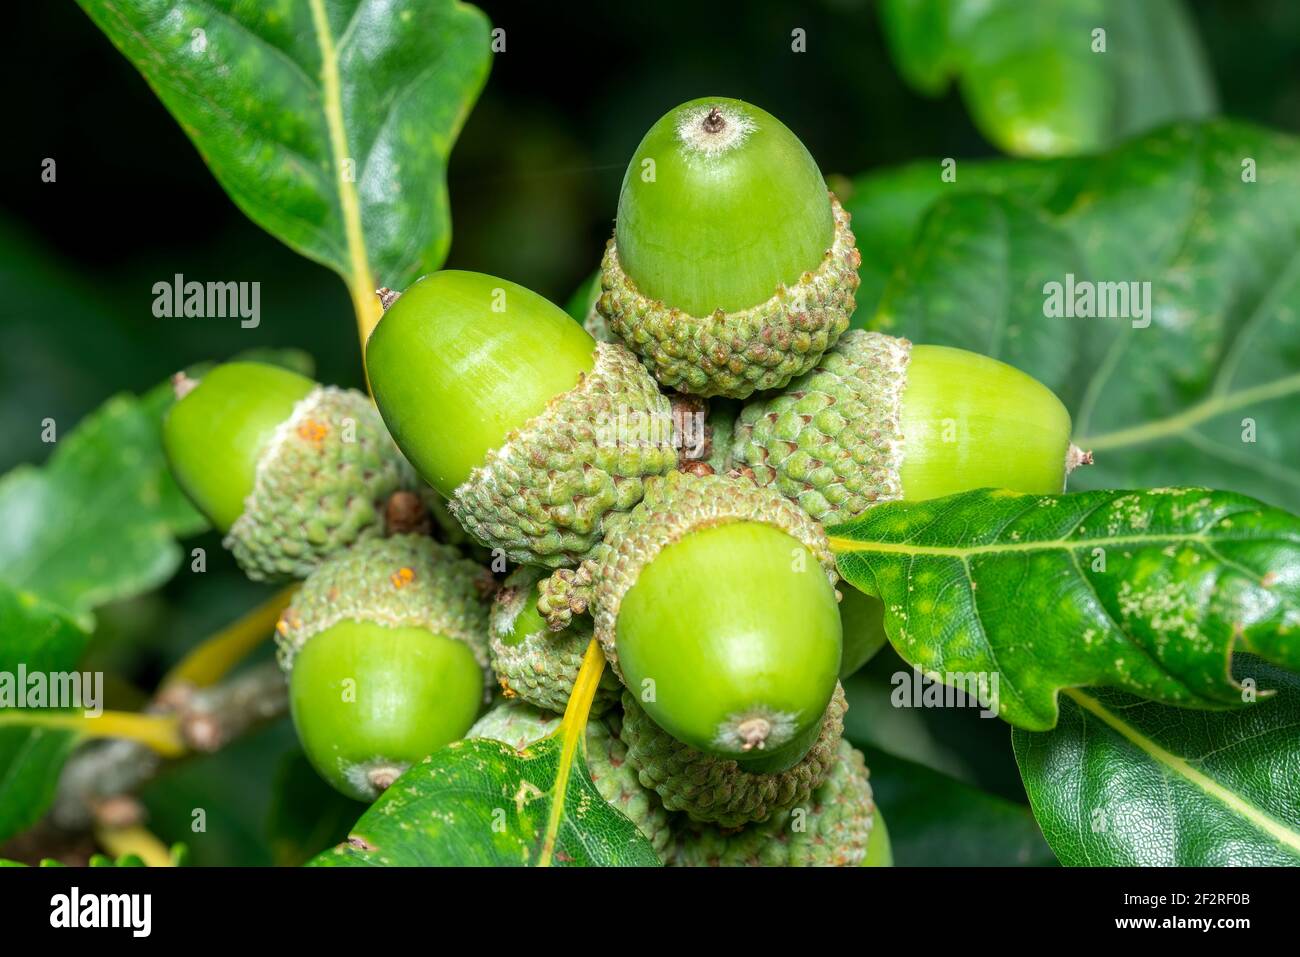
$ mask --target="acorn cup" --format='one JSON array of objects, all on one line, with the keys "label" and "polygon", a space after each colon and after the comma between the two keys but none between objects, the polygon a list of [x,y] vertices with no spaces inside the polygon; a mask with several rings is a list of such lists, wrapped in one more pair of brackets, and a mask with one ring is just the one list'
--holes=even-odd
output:
[{"label": "acorn cup", "polygon": [[606,516],[631,509],[640,500],[644,479],[670,471],[676,463],[669,402],[631,353],[620,345],[597,342],[562,310],[522,286],[478,273],[444,271],[421,278],[390,305],[369,340],[365,361],[378,408],[399,447],[424,478],[447,499],[450,513],[480,542],[518,563],[557,567],[576,563],[599,542]]},{"label": "acorn cup", "polygon": [[749,825],[739,831],[725,830],[716,826],[691,822],[678,825],[665,862],[673,866],[865,866],[876,816],[868,772],[862,755],[843,739],[838,743],[837,756],[825,781],[811,791],[801,805],[776,812],[766,822]]},{"label": "acorn cup", "polygon": [[[489,645],[491,666],[504,693],[509,697],[517,697],[538,708],[557,713],[564,712],[592,636],[590,619],[577,618],[560,631],[552,631],[537,609],[539,594],[538,584],[546,573],[543,569],[525,566],[512,573],[497,592],[492,606]],[[610,671],[605,671],[591,706],[591,714],[599,715],[618,702],[620,684]]]},{"label": "acorn cup", "polygon": [[250,578],[261,581],[306,576],[325,559],[358,541],[385,533],[387,504],[395,492],[418,489],[420,482],[393,442],[369,399],[359,392],[322,386],[292,371],[262,363],[232,362],[217,366],[196,382],[179,373],[174,382],[178,397],[163,421],[163,445],[173,475],[192,502],[225,536],[224,543]]},{"label": "acorn cup", "polygon": [[756,390],[776,389],[810,369],[847,328],[854,309],[860,259],[846,213],[828,190],[815,162],[796,136],[771,114],[739,100],[711,96],[682,104],[655,123],[637,148],[623,180],[614,235],[602,263],[602,293],[597,306],[611,331],[636,352],[662,385],[689,394],[746,398]]}]

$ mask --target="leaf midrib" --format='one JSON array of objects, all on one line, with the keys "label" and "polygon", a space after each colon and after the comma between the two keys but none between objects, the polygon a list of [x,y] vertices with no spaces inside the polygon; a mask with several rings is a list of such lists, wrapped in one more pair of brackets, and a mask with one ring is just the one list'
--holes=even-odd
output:
[{"label": "leaf midrib", "polygon": [[1064,694],[1164,767],[1222,804],[1230,811],[1276,839],[1285,846],[1300,854],[1300,834],[1272,817],[1207,775],[1193,767],[1184,759],[1167,750],[1112,713],[1098,700],[1076,689],[1063,689]]},{"label": "leaf midrib", "polygon": [[1040,551],[1074,551],[1092,546],[1155,545],[1165,543],[1189,543],[1209,546],[1218,539],[1200,533],[1178,533],[1134,536],[1104,536],[1075,539],[1058,539],[1028,542],[998,543],[968,546],[931,546],[910,544],[905,542],[862,541],[841,536],[829,536],[831,550],[837,554],[851,554],[868,552],[922,556],[954,557],[964,559],[974,555]]},{"label": "leaf midrib", "polygon": [[347,137],[342,107],[341,84],[338,66],[338,55],[324,6],[324,0],[309,0],[313,22],[321,55],[322,109],[326,119],[333,167],[342,216],[351,274],[347,279],[357,317],[358,331],[363,349],[380,316],[377,300],[373,294],[370,269],[361,218],[360,203],[354,184],[344,175],[344,162],[348,157]]}]

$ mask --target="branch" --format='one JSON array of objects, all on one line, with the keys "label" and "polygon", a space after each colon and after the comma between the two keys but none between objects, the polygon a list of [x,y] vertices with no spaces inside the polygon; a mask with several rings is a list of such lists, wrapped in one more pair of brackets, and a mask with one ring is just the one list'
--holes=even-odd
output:
[{"label": "branch", "polygon": [[[200,689],[186,683],[173,684],[160,695],[150,712],[176,715],[187,754],[213,752],[256,727],[288,711],[288,686],[277,664],[268,661],[216,685]],[[99,824],[102,810],[120,816],[125,798],[158,773],[165,760],[149,747],[136,741],[115,740],[89,745],[73,756],[64,768],[50,815],[55,825],[68,830],[83,830]],[[127,823],[117,819],[117,827]]]}]

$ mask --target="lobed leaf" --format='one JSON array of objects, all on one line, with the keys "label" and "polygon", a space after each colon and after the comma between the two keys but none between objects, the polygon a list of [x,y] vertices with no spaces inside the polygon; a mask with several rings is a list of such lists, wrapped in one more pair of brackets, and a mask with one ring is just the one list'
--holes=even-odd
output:
[{"label": "lobed leaf", "polygon": [[1237,659],[1237,677],[1276,689],[1276,695],[1246,710],[1210,713],[1173,709],[1112,690],[1068,691],[1057,727],[1048,733],[1013,730],[1013,745],[1033,809],[1051,847],[1064,864],[1075,866],[1229,866],[1300,865],[1300,677],[1244,654]]},{"label": "lobed leaf", "polygon": [[376,284],[400,288],[442,264],[450,244],[450,215],[445,179],[447,159],[453,143],[487,76],[490,51],[487,19],[473,7],[450,0],[267,0],[257,3],[215,0],[78,0],[85,11],[140,72],[186,132],[226,192],[252,220],[298,252],[337,271],[369,312]]},{"label": "lobed leaf", "polygon": [[1143,491],[1102,491],[1046,497],[983,489],[920,503],[890,502],[873,507],[858,520],[828,530],[845,579],[884,601],[886,633],[897,652],[916,667],[954,686],[982,676],[985,693],[1008,723],[1041,731],[1057,724],[1059,691],[1070,687],[1113,686],[1162,703],[1197,708],[1223,708],[1242,704],[1242,693],[1229,671],[1233,648],[1251,651],[1291,668],[1300,667],[1300,518],[1233,493],[1187,488]]}]

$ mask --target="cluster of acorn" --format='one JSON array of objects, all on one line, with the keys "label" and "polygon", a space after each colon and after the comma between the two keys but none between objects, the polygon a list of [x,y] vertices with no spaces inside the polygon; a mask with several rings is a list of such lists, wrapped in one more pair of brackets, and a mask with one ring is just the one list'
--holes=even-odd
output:
[{"label": "cluster of acorn", "polygon": [[[880,602],[839,583],[824,526],[848,520],[881,500],[926,498],[986,485],[1039,493],[1061,491],[1071,456],[1068,413],[1044,386],[996,360],[849,328],[860,261],[848,220],[802,143],[774,117],[741,101],[715,98],[686,102],[653,125],[630,163],[590,313],[583,324],[526,288],[482,274],[440,271],[385,299],[385,313],[365,348],[373,401],[270,366],[230,362],[194,382],[183,378],[165,426],[165,445],[178,482],[215,524],[250,577],[307,579],[278,624],[279,659],[289,677],[293,718],[306,753],[323,777],[349,796],[370,801],[416,760],[468,733],[523,746],[554,730],[593,635],[610,663],[593,705],[585,755],[600,792],[637,824],[668,863],[863,863],[876,819],[863,758],[841,738],[846,705],[840,683],[884,642]],[[481,563],[486,555],[518,566],[500,583]],[[701,419],[705,442],[685,443],[684,415]],[[498,684],[506,699],[480,719]]]}]

